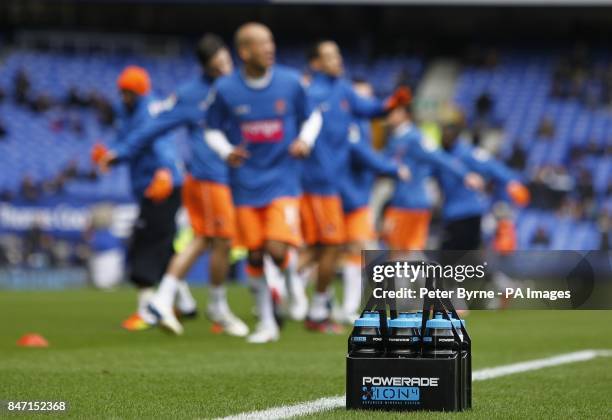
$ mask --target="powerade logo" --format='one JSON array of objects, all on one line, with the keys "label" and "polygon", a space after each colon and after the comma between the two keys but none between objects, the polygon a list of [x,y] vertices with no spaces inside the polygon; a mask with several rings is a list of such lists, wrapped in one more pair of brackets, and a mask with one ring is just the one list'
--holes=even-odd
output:
[{"label": "powerade logo", "polygon": [[379,386],[409,386],[432,387],[438,387],[439,378],[429,377],[374,377],[364,376],[362,379],[362,385],[364,386],[368,385]]},{"label": "powerade logo", "polygon": [[385,404],[420,404],[421,395],[421,391],[420,387],[438,387],[439,378],[427,377],[371,377],[367,376],[362,378],[361,398],[364,404]]}]

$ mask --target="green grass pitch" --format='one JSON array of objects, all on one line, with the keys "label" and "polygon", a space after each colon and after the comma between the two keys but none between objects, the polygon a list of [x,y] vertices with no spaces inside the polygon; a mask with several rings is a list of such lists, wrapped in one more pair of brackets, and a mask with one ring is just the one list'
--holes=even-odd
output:
[{"label": "green grass pitch", "polygon": [[[309,333],[298,323],[287,323],[280,342],[264,345],[250,345],[239,339],[211,334],[209,322],[201,318],[187,323],[185,335],[180,338],[169,336],[158,330],[130,333],[119,328],[120,321],[133,310],[136,295],[133,290],[123,289],[116,292],[85,290],[53,292],[0,292],[0,400],[45,400],[68,401],[70,408],[66,415],[79,418],[208,418],[301,402],[344,393],[346,336],[326,336]],[[409,418],[612,418],[612,357],[591,360],[473,383],[473,410],[457,414],[439,413],[412,413]],[[585,349],[612,349],[612,311],[484,311],[471,313],[466,322],[473,339],[474,370]],[[230,299],[235,312],[252,324],[252,302],[245,287],[231,287]],[[318,418],[406,418],[406,414],[351,412],[338,409],[310,416]],[[50,348],[30,349],[16,347],[17,338],[28,332],[39,332],[49,340]],[[205,300],[205,289],[195,289],[196,296],[202,304]],[[0,416],[10,416],[5,410]]]}]

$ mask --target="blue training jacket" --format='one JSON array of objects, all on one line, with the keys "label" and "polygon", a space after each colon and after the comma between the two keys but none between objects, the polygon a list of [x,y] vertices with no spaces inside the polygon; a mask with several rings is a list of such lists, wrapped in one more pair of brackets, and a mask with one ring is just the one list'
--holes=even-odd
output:
[{"label": "blue training jacket", "polygon": [[[129,168],[132,191],[136,198],[141,198],[149,185],[156,170],[166,168],[172,172],[174,186],[182,185],[182,178],[181,163],[173,140],[169,135],[158,137],[153,141],[129,154],[119,154],[119,162],[126,162]],[[111,146],[111,150],[120,151],[125,147],[125,142],[129,134],[151,123],[155,115],[156,102],[152,96],[142,96],[139,100],[134,110],[130,113],[122,106],[118,108],[117,138]]]},{"label": "blue training jacket", "polygon": [[339,193],[338,174],[346,170],[348,163],[350,151],[350,146],[348,141],[349,127],[355,117],[372,117],[384,114],[384,103],[379,100],[358,95],[354,90],[350,81],[342,77],[332,77],[316,71],[306,92],[313,106],[320,110],[323,118],[323,124],[310,156],[304,161],[301,181],[304,192],[322,195],[331,195]]},{"label": "blue training jacket", "polygon": [[418,210],[431,209],[433,202],[427,191],[426,182],[435,170],[459,184],[463,184],[463,180],[468,171],[464,165],[433,144],[423,136],[420,130],[411,123],[398,128],[392,136],[385,150],[385,154],[391,158],[408,166],[411,172],[411,177],[409,181],[396,184],[390,203],[391,207],[410,210]]},{"label": "blue training jacket", "polygon": [[[442,171],[435,171],[435,175],[439,181],[444,197],[442,216],[445,221],[452,221],[481,215],[486,212],[490,204],[486,194],[467,188],[461,180]],[[485,150],[475,147],[460,139],[448,152],[456,162],[460,162],[471,171],[478,173],[486,179],[504,187],[511,181],[520,179],[517,175],[503,164],[495,159]]]},{"label": "blue training jacket", "polygon": [[213,81],[205,76],[200,76],[180,86],[174,94],[162,101],[156,103],[156,111],[149,121],[128,134],[115,151],[121,159],[129,159],[154,142],[157,137],[179,127],[185,127],[188,131],[188,135],[191,152],[187,165],[188,170],[194,178],[226,184],[228,180],[228,169],[224,161],[208,146],[203,137],[203,128],[206,115],[210,88]]},{"label": "blue training jacket", "polygon": [[369,119],[354,120],[349,129],[349,141],[350,147],[348,168],[340,173],[339,186],[344,212],[348,213],[367,206],[376,176],[397,177],[399,165],[376,152],[371,145],[371,128]]}]

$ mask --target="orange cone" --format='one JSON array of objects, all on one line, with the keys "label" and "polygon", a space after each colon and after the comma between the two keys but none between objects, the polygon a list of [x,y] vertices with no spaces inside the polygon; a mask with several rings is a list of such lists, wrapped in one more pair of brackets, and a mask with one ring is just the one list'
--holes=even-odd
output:
[{"label": "orange cone", "polygon": [[34,333],[28,333],[23,336],[17,341],[17,345],[21,347],[35,347],[44,348],[49,346],[48,341],[42,336],[38,334]]}]

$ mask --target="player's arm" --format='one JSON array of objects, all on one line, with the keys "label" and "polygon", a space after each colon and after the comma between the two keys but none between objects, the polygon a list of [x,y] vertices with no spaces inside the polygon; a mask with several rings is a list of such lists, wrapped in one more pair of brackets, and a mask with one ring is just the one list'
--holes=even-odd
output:
[{"label": "player's arm", "polygon": [[306,157],[311,151],[320,132],[323,122],[322,114],[319,109],[315,109],[310,115],[302,124],[300,131],[296,140],[290,145],[290,153],[295,157]]},{"label": "player's arm", "polygon": [[365,118],[372,118],[382,116],[391,110],[399,106],[404,106],[410,103],[411,97],[410,90],[406,87],[398,87],[391,96],[384,100],[380,100],[376,98],[367,98],[356,93],[352,87],[347,85],[347,98],[351,107],[352,112],[355,116]]},{"label": "player's arm", "polygon": [[364,142],[360,141],[356,142],[351,142],[351,160],[360,166],[371,170],[380,176],[391,177],[406,181],[410,178],[410,171],[406,165],[398,164],[390,159],[381,155],[375,151]]},{"label": "player's arm", "polygon": [[410,153],[427,162],[439,173],[444,172],[448,173],[462,180],[466,186],[472,189],[479,190],[484,189],[484,181],[478,173],[469,171],[467,167],[453,158],[451,155],[431,144],[429,139],[423,137],[418,141],[411,143],[411,148]]},{"label": "player's arm", "polygon": [[222,96],[212,89],[208,100],[209,106],[206,118],[206,127],[204,131],[204,140],[212,150],[216,152],[219,156],[231,166],[239,166],[243,161],[249,157],[249,153],[244,147],[233,145],[227,137],[225,129],[229,121],[230,117],[229,109]]},{"label": "player's arm", "polygon": [[322,115],[319,109],[314,106],[309,98],[303,85],[297,81],[297,86],[296,93],[294,97],[296,114],[298,119],[301,123],[298,136],[290,146],[289,151],[291,155],[297,158],[302,158],[308,156],[313,147],[322,127],[323,121]]},{"label": "player's arm", "polygon": [[114,147],[109,151],[113,156],[113,160],[109,164],[118,163],[130,159],[154,142],[156,138],[180,126],[193,121],[194,117],[189,105],[179,97],[173,96],[165,100],[153,104],[148,110],[150,117],[146,123],[142,124]]},{"label": "player's arm", "polygon": [[153,144],[153,151],[158,158],[159,166],[155,172],[151,181],[144,194],[148,198],[156,202],[160,202],[165,200],[172,194],[174,181],[171,168],[177,164],[176,160],[175,146],[170,138],[157,139]]},{"label": "player's arm", "polygon": [[360,118],[372,118],[384,115],[386,113],[385,102],[376,98],[370,98],[357,94],[351,86],[347,84],[346,89],[346,97],[349,103],[353,115]]},{"label": "player's arm", "polygon": [[505,165],[491,156],[490,153],[480,148],[475,148],[464,154],[464,160],[468,166],[484,176],[491,179],[498,184],[504,187],[511,200],[516,204],[522,207],[526,206],[530,200],[530,194],[527,188],[521,183],[520,178],[517,174]]}]

